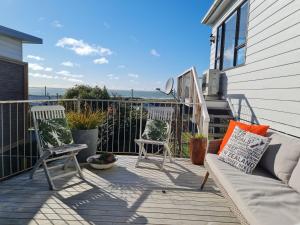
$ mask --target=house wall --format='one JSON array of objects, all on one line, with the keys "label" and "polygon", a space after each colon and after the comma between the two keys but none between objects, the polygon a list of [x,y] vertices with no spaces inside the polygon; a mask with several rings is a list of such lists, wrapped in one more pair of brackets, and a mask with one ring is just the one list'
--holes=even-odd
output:
[{"label": "house wall", "polygon": [[22,42],[19,40],[14,39],[4,36],[0,35],[0,56],[2,57],[6,57],[8,58],[17,60],[22,61]]},{"label": "house wall", "polygon": [[[236,114],[243,120],[254,123],[266,124],[270,125],[273,129],[295,136],[300,137],[300,0],[250,0],[249,18],[248,35],[245,65],[225,71],[223,77],[223,87],[225,95],[230,99],[234,107]],[[217,28],[224,20],[242,1],[238,0],[214,25],[212,29],[213,34],[216,35]],[[215,48],[215,43],[211,49],[211,59],[210,68],[214,68]]]}]

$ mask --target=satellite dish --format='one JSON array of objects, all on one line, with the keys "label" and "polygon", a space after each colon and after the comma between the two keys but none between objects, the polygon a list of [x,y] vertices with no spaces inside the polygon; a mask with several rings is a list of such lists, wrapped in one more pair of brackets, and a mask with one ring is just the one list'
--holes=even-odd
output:
[{"label": "satellite dish", "polygon": [[173,78],[169,78],[166,83],[165,88],[165,92],[167,95],[171,94],[171,93],[173,90],[174,83],[174,79]]}]

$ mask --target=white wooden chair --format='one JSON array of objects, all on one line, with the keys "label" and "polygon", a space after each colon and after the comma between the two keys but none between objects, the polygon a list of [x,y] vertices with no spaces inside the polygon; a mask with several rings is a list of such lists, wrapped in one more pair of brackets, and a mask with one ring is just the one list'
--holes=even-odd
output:
[{"label": "white wooden chair", "polygon": [[[148,113],[147,116],[147,120],[145,129],[143,133],[142,133],[140,129],[140,135],[139,139],[135,139],[135,143],[139,146],[139,155],[136,163],[136,167],[138,167],[140,162],[143,158],[143,157],[147,159],[148,158],[148,154],[146,149],[145,148],[145,144],[155,145],[159,147],[160,148],[156,155],[158,155],[161,151],[162,149],[163,153],[163,160],[161,165],[161,169],[163,169],[167,158],[169,158],[170,162],[173,162],[171,151],[169,146],[171,137],[171,131],[172,119],[174,111],[175,110],[171,107],[151,107],[147,108]],[[162,136],[166,136],[162,138],[160,137],[152,138],[146,137],[145,133],[149,129],[149,123],[151,123],[151,121],[160,121],[166,124],[167,126],[164,135]]]},{"label": "white wooden chair", "polygon": [[[76,158],[76,156],[80,150],[88,148],[86,144],[73,144],[73,140],[70,129],[66,125],[65,127],[53,125],[53,123],[60,121],[63,123],[67,124],[65,116],[65,110],[63,106],[56,105],[52,106],[35,106],[31,107],[31,110],[33,117],[34,126],[40,157],[34,166],[30,175],[31,180],[34,174],[38,168],[42,165],[50,188],[52,191],[57,189],[52,181],[65,176],[69,176],[77,174],[83,179],[83,175],[81,169]],[[65,170],[71,161],[73,161],[76,171],[67,172],[51,177],[49,169],[56,168],[60,166]],[[45,145],[45,136],[42,135],[47,135],[47,131],[43,130],[42,128],[45,124],[49,128],[53,128],[50,133],[50,138],[57,143],[51,147],[51,144]],[[66,159],[63,164],[50,167],[47,164],[48,162],[53,161],[59,159]],[[66,138],[68,143],[63,143]],[[55,130],[56,127],[59,130]]]}]

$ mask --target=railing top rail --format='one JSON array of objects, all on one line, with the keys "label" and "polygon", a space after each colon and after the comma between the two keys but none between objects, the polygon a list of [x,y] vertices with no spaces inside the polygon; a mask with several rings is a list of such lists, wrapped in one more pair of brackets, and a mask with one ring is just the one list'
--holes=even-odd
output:
[{"label": "railing top rail", "polygon": [[200,104],[201,104],[203,115],[204,120],[207,122],[211,121],[210,120],[209,114],[208,111],[205,100],[203,94],[202,90],[202,86],[200,85],[199,85],[198,81],[198,77],[195,67],[192,67],[194,83],[195,83],[196,89]]},{"label": "railing top rail", "polygon": [[0,101],[0,104],[6,104],[21,103],[33,103],[48,102],[66,101],[75,101],[79,99],[43,99],[41,100],[4,100]]},{"label": "railing top rail", "polygon": [[[8,104],[27,103],[38,103],[57,102],[67,102],[78,101],[97,102],[108,102],[110,103],[115,102],[119,103],[120,102],[128,103],[143,104],[168,104],[179,105],[183,104],[183,103],[175,101],[176,100],[172,101],[170,100],[166,101],[159,99],[144,99],[138,100],[118,99],[79,99],[73,98],[75,99],[53,99],[33,100],[8,100],[0,101],[0,104]],[[194,104],[200,104],[198,103],[191,103],[191,105]]]}]

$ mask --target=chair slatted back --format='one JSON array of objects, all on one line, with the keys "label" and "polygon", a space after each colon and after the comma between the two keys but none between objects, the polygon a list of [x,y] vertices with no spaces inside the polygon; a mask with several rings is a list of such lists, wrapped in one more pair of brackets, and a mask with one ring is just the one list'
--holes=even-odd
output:
[{"label": "chair slatted back", "polygon": [[[165,121],[167,124],[168,122],[167,140],[166,141],[168,142],[171,136],[171,131],[172,121],[174,110],[172,107],[148,107],[147,109],[148,113],[147,116],[147,120],[158,120]],[[142,138],[142,132],[140,132],[140,138]]]},{"label": "chair slatted back", "polygon": [[63,106],[57,105],[52,105],[50,106],[33,106],[32,105],[31,110],[33,117],[33,121],[35,130],[36,138],[38,146],[40,153],[41,154],[43,150],[41,143],[40,137],[38,131],[39,129],[38,120],[49,119],[61,118],[65,118],[65,109]]},{"label": "chair slatted back", "polygon": [[148,109],[147,107],[148,113],[147,119],[159,120],[168,121],[168,122],[172,121],[172,117],[174,112],[174,109],[171,107],[149,107]]}]

